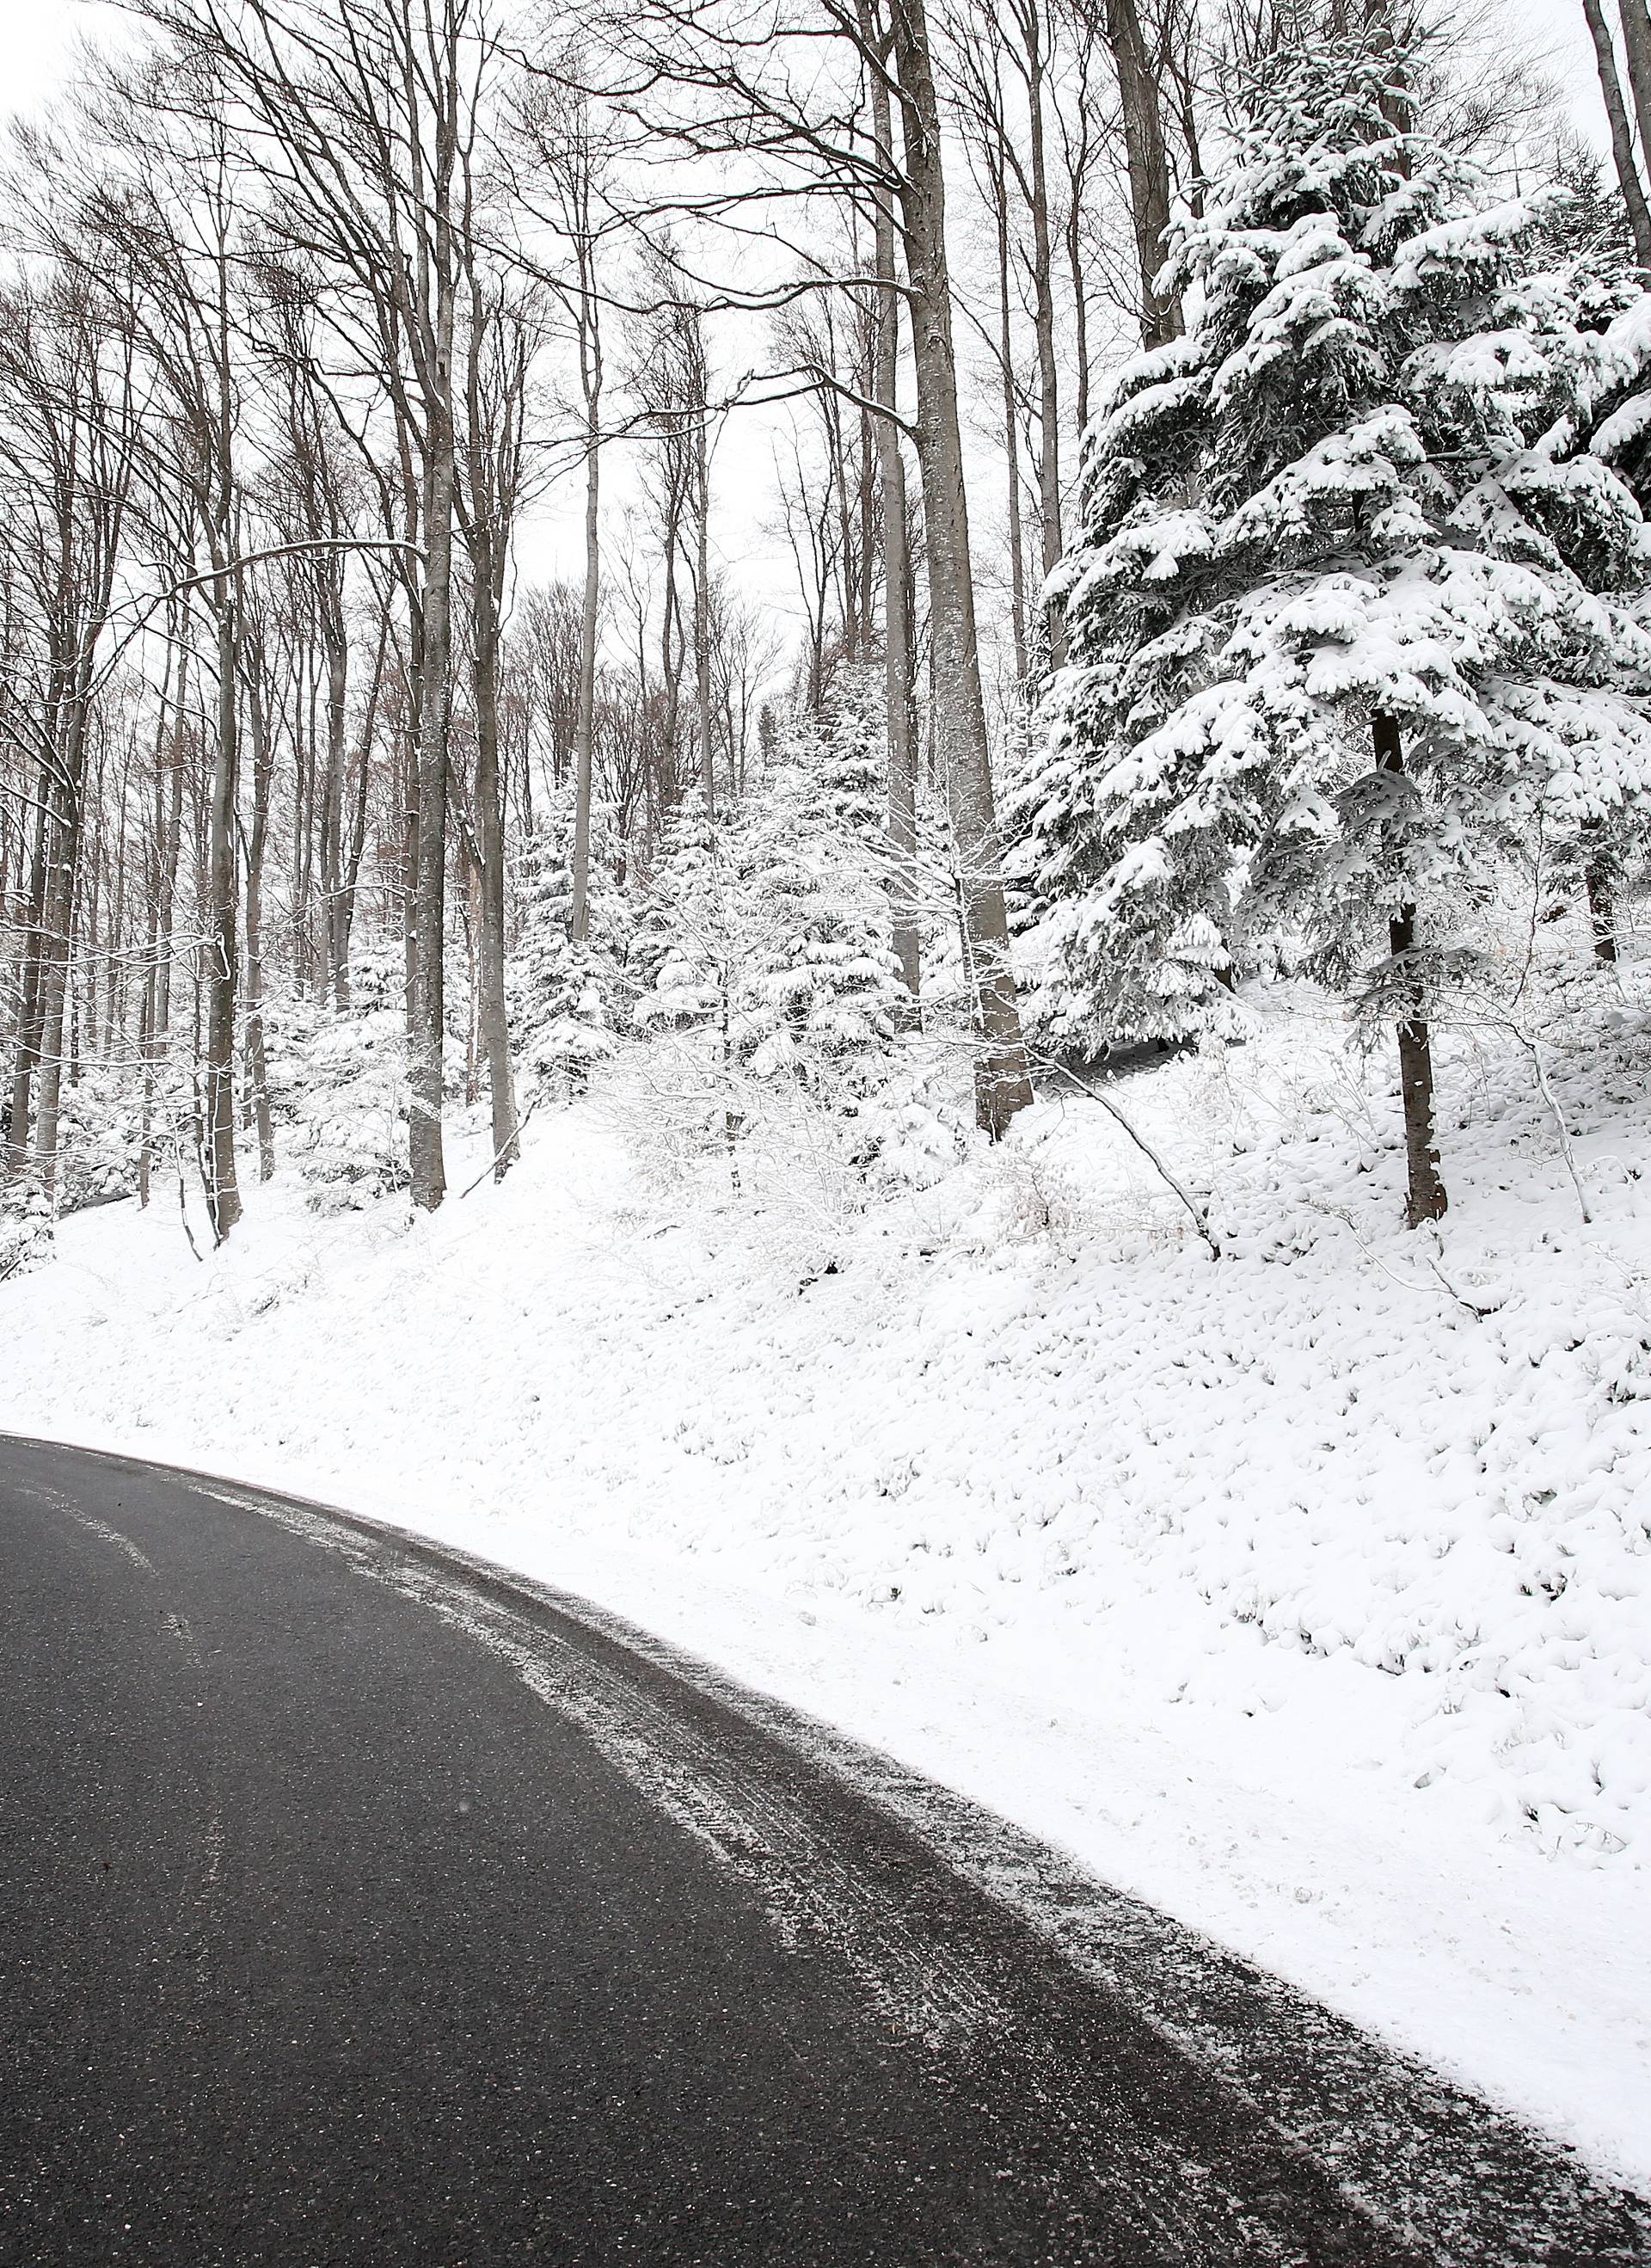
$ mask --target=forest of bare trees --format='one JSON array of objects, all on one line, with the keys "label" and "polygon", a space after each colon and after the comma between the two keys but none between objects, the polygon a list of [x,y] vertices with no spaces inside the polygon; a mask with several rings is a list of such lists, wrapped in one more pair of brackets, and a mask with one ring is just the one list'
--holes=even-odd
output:
[{"label": "forest of bare trees", "polygon": [[[135,0],[132,36],[50,114],[13,133],[5,187],[18,224],[0,290],[0,874],[8,1072],[5,1206],[20,1221],[124,1189],[202,1191],[218,1241],[283,1156],[278,1060],[335,1018],[395,1012],[403,1187],[427,1211],[447,1191],[450,1111],[486,1092],[495,1174],[517,1157],[524,924],[553,919],[558,1014],[591,1021],[617,924],[646,930],[649,907],[755,820],[799,733],[857,784],[852,838],[879,895],[877,1029],[950,1029],[972,1064],[976,1123],[996,1136],[1031,1097],[1002,811],[1069,649],[1063,564],[1082,518],[1081,439],[1119,364],[1178,339],[1187,320],[1166,248],[1173,215],[1197,216],[1241,74],[1303,33],[1409,40],[1384,7],[1221,11],[1194,0],[1012,0],[985,12],[936,0],[661,0],[576,15],[486,0]],[[1446,26],[1436,106],[1462,147],[1576,174],[1602,210],[1619,194],[1567,138],[1537,77],[1499,63],[1462,26]],[[1588,0],[1633,254],[1647,257],[1651,46],[1642,0]]]}]

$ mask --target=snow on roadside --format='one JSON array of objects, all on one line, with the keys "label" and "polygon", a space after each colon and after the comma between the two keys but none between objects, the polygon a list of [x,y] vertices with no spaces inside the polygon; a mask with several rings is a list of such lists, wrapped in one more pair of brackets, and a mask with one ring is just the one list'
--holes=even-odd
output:
[{"label": "snow on roadside", "polygon": [[1083,1100],[1042,1105],[1011,1143],[919,1195],[852,1217],[801,1168],[740,1201],[649,1180],[614,1136],[626,1087],[533,1125],[521,1169],[408,1229],[394,1208],[318,1220],[289,1176],[257,1195],[231,1248],[197,1263],[169,1207],[108,1209],[66,1222],[51,1267],[0,1286],[0,1423],[296,1488],[424,1529],[595,1598],[980,1800],[1644,2183],[1651,2176],[1651,1208],[1639,1178],[1651,1024],[1627,1008],[1600,1012],[1551,1072],[1595,1215],[1585,1228],[1545,1106],[1520,1054],[1457,1049],[1441,1086],[1454,1211],[1437,1240],[1398,1227],[1400,1161],[1392,1097],[1355,1075],[1307,995],[1277,994],[1249,1048],[1170,1062],[1119,1092],[1214,1204],[1224,1258],[1212,1263],[1137,1152]]}]

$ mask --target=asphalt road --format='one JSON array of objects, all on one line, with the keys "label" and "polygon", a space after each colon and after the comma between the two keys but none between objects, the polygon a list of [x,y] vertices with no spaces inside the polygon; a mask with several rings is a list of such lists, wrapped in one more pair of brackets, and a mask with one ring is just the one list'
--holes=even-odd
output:
[{"label": "asphalt road", "polygon": [[1564,2155],[1126,1901],[1074,1892],[1071,1870],[936,1794],[930,1813],[899,1776],[553,1594],[338,1516],[147,1465],[0,1440],[0,2261],[7,2268],[499,2268],[648,2263],[920,2268],[920,2264],[1348,2264],[1651,2262],[1651,2219]]}]

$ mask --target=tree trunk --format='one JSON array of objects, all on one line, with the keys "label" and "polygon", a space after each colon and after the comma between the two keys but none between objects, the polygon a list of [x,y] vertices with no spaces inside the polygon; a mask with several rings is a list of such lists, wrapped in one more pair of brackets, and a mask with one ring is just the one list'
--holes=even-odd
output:
[{"label": "tree trunk", "polygon": [[216,594],[218,726],[210,792],[206,952],[208,957],[205,1125],[202,1159],[209,1211],[216,1243],[224,1241],[242,1215],[234,1145],[234,1047],[238,965],[238,861],[235,835],[238,749],[238,640],[232,593]]},{"label": "tree trunk", "polygon": [[1591,859],[1586,868],[1585,881],[1590,916],[1590,926],[1595,958],[1605,966],[1615,966],[1618,958],[1614,915],[1614,895],[1611,873],[1603,862]]},{"label": "tree trunk", "polygon": [[33,1157],[41,1188],[48,1202],[55,1202],[59,1116],[76,873],[80,832],[80,783],[72,756],[64,762],[66,777],[59,784],[63,804],[53,821],[43,917],[44,942],[40,984],[38,1087]]},{"label": "tree trunk", "polygon": [[996,236],[999,340],[1006,469],[1007,529],[1009,557],[1011,628],[1016,683],[1024,686],[1030,673],[1019,451],[1019,409],[1015,375],[1011,313],[1010,264],[1006,180],[1001,162],[993,166]]},{"label": "tree trunk", "polygon": [[[890,892],[892,947],[916,1021],[921,994],[921,944],[917,913],[916,740],[913,698],[912,583],[907,540],[906,476],[898,423],[899,299],[895,286],[895,229],[892,208],[881,192],[875,206],[875,270],[879,284],[874,340],[874,394],[887,414],[874,420],[881,502],[884,589],[884,682],[886,711],[888,828],[892,858]],[[892,133],[887,85],[879,73],[873,77],[873,126],[878,150],[892,167]]]},{"label": "tree trunk", "polygon": [[40,1013],[44,953],[46,898],[50,843],[48,832],[49,769],[43,762],[39,775],[28,888],[26,922],[23,936],[19,1001],[7,1152],[7,1170],[10,1174],[21,1174],[28,1165],[33,1083],[41,1050]]},{"label": "tree trunk", "polygon": [[339,621],[328,624],[324,638],[327,666],[327,760],[321,812],[321,860],[327,985],[335,1012],[349,1004],[348,939],[345,902],[344,794],[347,754],[347,717],[349,643]]},{"label": "tree trunk", "polygon": [[922,0],[895,0],[892,13],[894,59],[901,101],[905,163],[901,186],[917,390],[917,434],[927,541],[936,711],[956,850],[961,870],[977,1033],[976,1113],[978,1124],[996,1139],[1032,1098],[1009,956],[1008,928],[976,631],[947,258],[941,128]]},{"label": "tree trunk", "polygon": [[1633,130],[1628,118],[1610,27],[1600,0],[1583,0],[1583,11],[1595,49],[1604,109],[1609,125],[1616,171],[1628,215],[1637,260],[1642,267],[1651,266],[1651,212],[1634,153]]},{"label": "tree trunk", "polygon": [[[1039,378],[1039,440],[1038,464],[1041,563],[1046,584],[1060,563],[1063,552],[1060,457],[1060,406],[1044,109],[1046,72],[1038,0],[1032,0],[1024,15],[1031,168],[1031,210],[1033,234],[1033,312]],[[1060,668],[1066,657],[1064,611],[1058,602],[1044,599],[1044,633],[1049,667]]]},{"label": "tree trunk", "polygon": [[[1410,986],[1416,1012],[1400,1020],[1397,1031],[1407,1161],[1407,1225],[1413,1227],[1444,1216],[1448,1196],[1438,1171],[1439,1155],[1435,1142],[1433,1072],[1429,1029],[1420,1012],[1420,987]],[[1373,722],[1375,749],[1378,768],[1400,774],[1405,769],[1398,721],[1390,714],[1378,713]],[[1417,909],[1406,903],[1390,922],[1390,951],[1400,971],[1415,949]]]},{"label": "tree trunk", "polygon": [[480,1035],[488,1069],[495,1179],[501,1181],[518,1155],[518,1125],[510,1051],[505,976],[505,851],[499,769],[498,698],[499,637],[490,535],[482,542],[473,580],[477,801],[480,840]]},{"label": "tree trunk", "polygon": [[598,304],[588,274],[589,251],[581,247],[580,367],[585,413],[584,562],[581,615],[575,752],[575,823],[569,937],[573,943],[583,943],[588,937],[597,650],[600,598],[600,405],[603,375]]},{"label": "tree trunk", "polygon": [[1077,181],[1074,180],[1065,231],[1065,240],[1074,313],[1073,352],[1075,369],[1075,422],[1080,441],[1090,423],[1090,365],[1088,282],[1083,254],[1082,227],[1082,210]]},{"label": "tree trunk", "polygon": [[1158,82],[1144,36],[1135,0],[1104,0],[1106,38],[1117,73],[1123,119],[1132,217],[1140,276],[1142,341],[1150,349],[1181,335],[1182,312],[1174,295],[1160,292],[1156,280],[1165,256],[1165,238],[1170,217],[1170,185]]},{"label": "tree trunk", "polygon": [[[1624,34],[1624,50],[1641,151],[1651,158],[1651,19],[1645,0],[1618,0]],[[1596,55],[1600,48],[1596,38]]]},{"label": "tree trunk", "polygon": [[172,761],[163,768],[164,722],[158,734],[156,751],[156,887],[149,928],[150,956],[146,976],[143,1015],[143,1076],[139,1162],[139,1204],[148,1204],[153,1155],[153,1112],[157,1067],[165,1056],[170,1025],[172,954],[174,928],[177,868],[180,851],[183,773],[183,717],[187,700],[188,656],[185,650],[180,666],[177,722],[172,738]]},{"label": "tree trunk", "polygon": [[253,821],[246,847],[245,924],[246,954],[246,1050],[252,1114],[258,1142],[260,1182],[268,1182],[273,1174],[275,1162],[263,1015],[262,885],[268,828],[273,768],[262,659],[248,671],[248,714],[253,746]]},{"label": "tree trunk", "polygon": [[708,556],[709,472],[707,407],[703,402],[698,406],[693,458],[693,496],[696,549],[693,634],[695,661],[695,685],[701,784],[708,820],[715,816],[710,623],[711,598]]},{"label": "tree trunk", "polygon": [[[409,1148],[412,1202],[422,1210],[435,1211],[445,1195],[443,1123],[444,1010],[445,841],[451,682],[452,532],[455,489],[455,442],[450,401],[444,411],[433,403],[425,519],[427,565],[422,591],[421,672],[415,791],[417,839],[412,946],[415,965],[411,1027]],[[447,325],[446,363],[451,369],[451,315]]]},{"label": "tree trunk", "polygon": [[350,951],[359,876],[366,842],[372,758],[390,633],[388,605],[381,615],[375,665],[363,718],[352,821],[339,905],[335,1010],[341,1015],[351,1007]]}]

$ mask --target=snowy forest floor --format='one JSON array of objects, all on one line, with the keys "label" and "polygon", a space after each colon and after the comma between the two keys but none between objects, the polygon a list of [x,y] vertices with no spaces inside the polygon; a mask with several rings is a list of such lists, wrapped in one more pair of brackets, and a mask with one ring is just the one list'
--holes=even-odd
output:
[{"label": "snowy forest floor", "polygon": [[[48,1267],[0,1285],[0,1425],[291,1487],[444,1537],[600,1602],[961,1790],[1574,2143],[1609,2171],[1651,2181],[1651,1182],[1643,1179],[1651,1015],[1599,988],[1543,1057],[1594,1219],[1587,1226],[1527,1048],[1486,1033],[1441,1045],[1441,1130],[1453,1209],[1440,1232],[1405,1233],[1393,1067],[1350,1057],[1335,1011],[1304,987],[1258,991],[1249,1044],[1165,1060],[1114,1092],[1210,1204],[1223,1256],[1213,1262],[1146,1162],[1092,1101],[1048,1101],[927,1190],[852,1207],[829,1165],[798,1152],[749,1162],[742,1195],[714,1159],[688,1172],[648,1134],[655,1057],[623,1054],[583,1102],[534,1115],[519,1169],[408,1227],[404,1203],[318,1219],[290,1172],[257,1191],[230,1247],[194,1257],[172,1197],[75,1215]],[[487,1164],[481,1115],[455,1145],[457,1190]]]}]

